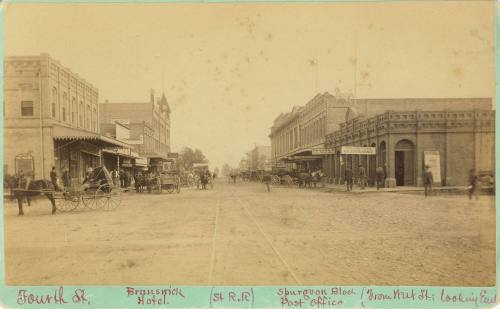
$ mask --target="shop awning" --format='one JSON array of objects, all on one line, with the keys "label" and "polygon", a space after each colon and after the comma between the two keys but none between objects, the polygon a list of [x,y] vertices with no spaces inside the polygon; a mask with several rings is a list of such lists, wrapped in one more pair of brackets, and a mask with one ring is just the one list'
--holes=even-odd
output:
[{"label": "shop awning", "polygon": [[[117,155],[121,157],[131,158],[132,159],[136,159],[140,157],[138,156],[137,156],[130,152],[129,148],[124,150],[126,151],[118,151],[113,149],[102,149],[103,153],[108,153],[113,155]],[[128,153],[127,151],[128,150]]]},{"label": "shop awning", "polygon": [[140,155],[142,156],[149,159],[157,160],[161,160],[166,162],[170,162],[174,160],[173,159],[169,159],[167,156],[159,154],[144,154]]},{"label": "shop awning", "polygon": [[86,141],[101,147],[118,147],[130,149],[133,147],[125,143],[112,138],[101,135],[97,133],[66,127],[55,126],[52,130],[52,135],[54,140],[71,141]]}]

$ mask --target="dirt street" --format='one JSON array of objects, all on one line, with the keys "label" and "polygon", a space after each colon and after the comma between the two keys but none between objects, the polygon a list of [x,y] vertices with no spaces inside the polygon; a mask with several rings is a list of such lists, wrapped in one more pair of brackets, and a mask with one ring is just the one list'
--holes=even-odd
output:
[{"label": "dirt street", "polygon": [[30,208],[26,207],[24,217],[17,217],[17,204],[7,201],[4,206],[6,283],[10,285],[122,285],[126,284],[149,285],[166,283],[189,285],[414,285],[482,286],[495,284],[495,213],[493,197],[481,196],[480,200],[471,202],[464,196],[436,196],[426,199],[421,195],[386,193],[349,194],[345,193],[324,193],[312,190],[289,188],[272,188],[269,194],[263,185],[255,183],[229,184],[220,179],[212,190],[183,189],[180,194],[124,194],[121,206],[113,212],[82,210],[51,215],[48,199],[40,198]]}]

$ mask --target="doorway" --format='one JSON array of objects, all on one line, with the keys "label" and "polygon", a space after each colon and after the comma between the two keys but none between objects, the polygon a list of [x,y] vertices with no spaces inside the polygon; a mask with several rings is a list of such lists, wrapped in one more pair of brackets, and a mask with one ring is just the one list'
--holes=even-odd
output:
[{"label": "doorway", "polygon": [[413,143],[407,140],[402,140],[396,144],[395,155],[395,174],[396,186],[408,186],[415,185],[415,179],[414,148]]}]

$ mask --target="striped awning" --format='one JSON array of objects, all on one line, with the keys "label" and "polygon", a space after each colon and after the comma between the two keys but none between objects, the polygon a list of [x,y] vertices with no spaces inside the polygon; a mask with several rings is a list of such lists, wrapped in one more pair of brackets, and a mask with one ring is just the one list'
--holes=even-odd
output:
[{"label": "striped awning", "polygon": [[101,147],[119,147],[123,148],[132,149],[132,146],[125,143],[109,137],[101,135],[97,133],[66,127],[55,126],[52,130],[52,135],[54,140],[71,141],[76,141],[80,140],[89,142]]}]

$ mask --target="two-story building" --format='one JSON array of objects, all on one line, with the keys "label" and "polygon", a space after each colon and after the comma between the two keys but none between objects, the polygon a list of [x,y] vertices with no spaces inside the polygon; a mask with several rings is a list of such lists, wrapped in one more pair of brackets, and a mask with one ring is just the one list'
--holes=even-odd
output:
[{"label": "two-story building", "polygon": [[80,182],[84,177],[87,168],[101,165],[103,147],[119,147],[128,148],[129,146],[114,139],[99,134],[98,89],[47,54],[42,54],[37,56],[13,56],[4,58],[4,172],[13,174],[21,170],[26,174],[31,174],[38,179],[47,179],[53,165],[60,176],[63,169],[68,169],[72,182]]},{"label": "two-story building", "polygon": [[[381,141],[356,139],[359,134],[365,134],[375,119],[387,113],[408,113],[412,114],[400,117],[417,117],[415,113],[423,111],[422,117],[443,117],[448,113],[454,117],[466,118],[477,113],[482,117],[491,118],[492,102],[491,98],[407,98],[385,99],[356,99],[348,94],[342,94],[337,90],[334,96],[328,93],[319,94],[302,107],[294,107],[291,112],[279,115],[275,120],[269,136],[271,140],[272,158],[275,162],[292,163],[295,168],[306,170],[322,169],[330,182],[342,183],[343,168],[348,165],[356,176],[360,164],[366,167],[372,181],[377,166],[385,167],[387,186],[404,185],[420,185],[423,153],[416,153],[412,157],[407,150],[426,151],[428,161],[432,150],[442,161],[441,166],[449,166],[439,174],[443,175],[443,184],[463,184],[465,174],[449,171],[457,169],[459,158],[450,159],[456,152],[443,154],[443,149],[418,148],[417,141],[422,143],[428,139],[438,140],[448,149],[457,149],[458,146],[450,143],[451,136],[461,136],[451,129],[443,133],[436,128],[430,135],[428,128],[424,131],[414,130],[415,137],[405,139],[411,143],[395,144],[388,140],[396,135],[390,134]],[[466,167],[492,170],[494,161],[490,158],[494,150],[494,135],[491,136],[491,119],[488,125],[476,125],[479,131],[470,130],[466,133],[475,137],[474,141],[479,141],[482,155],[478,154],[479,148],[470,152],[476,154],[474,158],[482,157],[481,162],[491,162],[482,167],[478,160]],[[362,153],[376,149],[373,155]],[[444,123],[448,129],[453,127],[452,123]],[[465,143],[463,147],[472,147],[470,143]],[[351,146],[350,150],[342,147]],[[364,128],[358,128],[358,124]]]},{"label": "two-story building", "polygon": [[139,156],[147,159],[147,164],[154,169],[161,166],[166,162],[172,161],[168,157],[171,149],[170,140],[170,107],[164,94],[159,98],[155,98],[153,89],[151,90],[149,102],[134,102],[116,103],[107,101],[99,104],[99,115],[101,125],[110,124],[118,122],[127,126],[130,130],[130,143],[139,154]]}]

